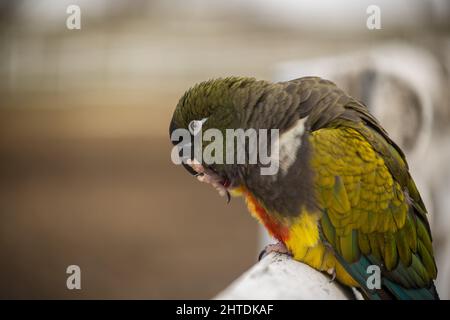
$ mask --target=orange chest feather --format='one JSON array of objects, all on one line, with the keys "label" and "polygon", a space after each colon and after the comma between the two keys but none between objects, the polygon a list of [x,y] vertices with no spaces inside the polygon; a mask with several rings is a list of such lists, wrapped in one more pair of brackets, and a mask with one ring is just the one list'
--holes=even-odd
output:
[{"label": "orange chest feather", "polygon": [[289,237],[289,229],[285,226],[284,226],[266,211],[260,204],[252,194],[246,189],[244,192],[248,208],[252,215],[256,218],[265,226],[268,231],[270,235],[274,237],[280,241],[285,242]]}]

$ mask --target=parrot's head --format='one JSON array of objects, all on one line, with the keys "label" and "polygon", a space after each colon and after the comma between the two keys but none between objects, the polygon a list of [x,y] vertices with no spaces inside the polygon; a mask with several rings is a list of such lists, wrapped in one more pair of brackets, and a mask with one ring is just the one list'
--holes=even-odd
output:
[{"label": "parrot's head", "polygon": [[[187,160],[185,155],[182,164],[187,170],[201,181],[210,183],[223,195],[229,196],[228,189],[240,185],[238,170],[236,165],[221,163],[207,163],[198,159],[194,146],[197,141],[196,137],[201,136],[209,129],[213,129],[221,133],[224,140],[226,136],[226,129],[236,129],[241,127],[242,112],[245,107],[245,93],[249,91],[253,83],[258,82],[254,78],[230,77],[211,80],[197,84],[186,92],[178,102],[170,124],[169,131],[172,143],[177,146],[181,156],[181,151],[190,151]],[[209,139],[202,138],[202,144],[199,148],[201,154],[214,139]],[[223,147],[223,158],[225,158],[227,150]],[[181,137],[177,132],[185,133]],[[225,146],[225,140],[222,145]]]}]

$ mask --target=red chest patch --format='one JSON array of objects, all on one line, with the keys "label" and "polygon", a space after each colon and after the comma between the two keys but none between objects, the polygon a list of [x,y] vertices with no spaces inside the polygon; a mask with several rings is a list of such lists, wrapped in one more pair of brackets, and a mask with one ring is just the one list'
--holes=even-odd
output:
[{"label": "red chest patch", "polygon": [[289,229],[282,225],[263,208],[255,198],[249,191],[245,190],[245,196],[247,203],[249,209],[254,216],[261,221],[266,228],[270,234],[278,240],[284,242],[289,238]]}]

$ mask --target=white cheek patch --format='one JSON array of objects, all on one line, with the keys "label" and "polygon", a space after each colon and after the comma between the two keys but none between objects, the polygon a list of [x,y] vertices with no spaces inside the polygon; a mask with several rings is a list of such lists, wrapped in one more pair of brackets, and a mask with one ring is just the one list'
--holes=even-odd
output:
[{"label": "white cheek patch", "polygon": [[278,149],[279,147],[279,163],[283,174],[286,174],[290,167],[295,162],[296,158],[297,152],[301,145],[301,140],[303,135],[305,131],[305,124],[308,117],[300,119],[288,130],[281,135],[277,144]]}]

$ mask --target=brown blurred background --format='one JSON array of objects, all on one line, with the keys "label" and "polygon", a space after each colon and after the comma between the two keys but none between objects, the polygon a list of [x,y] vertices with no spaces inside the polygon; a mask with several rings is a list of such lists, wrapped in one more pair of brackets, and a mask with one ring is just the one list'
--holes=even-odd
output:
[{"label": "brown blurred background", "polygon": [[[109,1],[3,0],[0,6],[0,298],[211,298],[256,261],[258,244],[257,224],[248,214],[242,201],[237,198],[229,205],[210,188],[197,182],[181,168],[171,164],[168,125],[177,101],[184,91],[196,82],[221,76],[242,75],[265,79],[275,79],[281,62],[316,58],[323,55],[343,55],[380,46],[387,42],[399,42],[427,50],[439,67],[439,84],[448,89],[448,78],[450,62],[449,7],[446,1],[399,1],[400,5],[380,0],[382,29],[371,31],[366,28],[366,7],[378,1],[349,1],[348,7],[342,8],[332,1],[324,1],[322,8],[313,1],[287,1],[283,4],[272,0],[240,2],[235,0],[221,3],[200,0],[180,1]],[[447,145],[449,104],[446,96],[432,102],[439,116],[437,136]],[[82,272],[82,289],[70,291],[66,288],[66,267],[72,264],[80,265]],[[66,29],[66,9],[69,4],[78,4],[81,10],[81,30]],[[444,171],[449,173],[447,164],[440,164]],[[299,69],[297,77],[305,75]],[[442,256],[450,255],[447,248]]]}]

